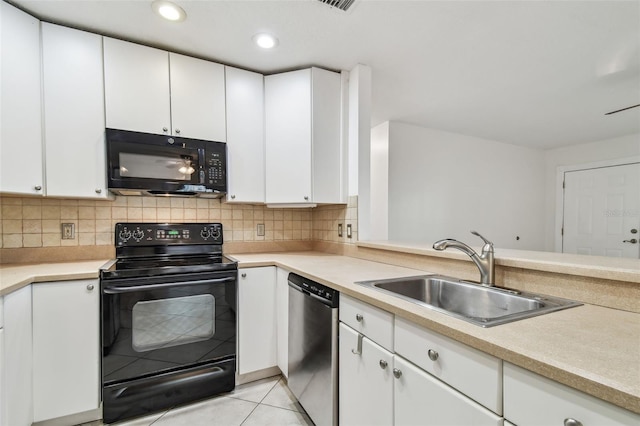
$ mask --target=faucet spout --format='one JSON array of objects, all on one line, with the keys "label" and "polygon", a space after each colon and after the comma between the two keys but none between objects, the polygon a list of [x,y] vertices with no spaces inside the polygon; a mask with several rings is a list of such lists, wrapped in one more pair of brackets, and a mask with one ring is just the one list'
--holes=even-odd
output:
[{"label": "faucet spout", "polygon": [[433,249],[441,251],[449,248],[455,248],[467,254],[476,265],[478,267],[481,277],[480,283],[485,286],[493,286],[495,281],[495,269],[493,244],[478,233],[474,231],[470,231],[475,235],[479,236],[485,242],[480,255],[466,244],[454,239],[445,239],[436,241],[433,245]]}]

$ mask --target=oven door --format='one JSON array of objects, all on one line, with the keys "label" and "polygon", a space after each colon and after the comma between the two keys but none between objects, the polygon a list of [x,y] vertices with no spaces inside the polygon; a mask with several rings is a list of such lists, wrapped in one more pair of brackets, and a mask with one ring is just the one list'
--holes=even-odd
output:
[{"label": "oven door", "polygon": [[236,320],[235,306],[236,288],[236,271],[210,273],[184,274],[102,281],[103,397],[104,421],[108,423],[231,390],[235,387]]}]

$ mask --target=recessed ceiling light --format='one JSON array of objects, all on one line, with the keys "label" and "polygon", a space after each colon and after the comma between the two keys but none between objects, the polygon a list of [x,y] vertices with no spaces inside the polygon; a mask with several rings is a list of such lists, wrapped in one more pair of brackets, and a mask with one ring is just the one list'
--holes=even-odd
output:
[{"label": "recessed ceiling light", "polygon": [[186,19],[186,12],[179,6],[171,2],[164,0],[156,0],[152,2],[152,8],[157,14],[166,19],[174,22],[178,21],[182,21]]},{"label": "recessed ceiling light", "polygon": [[265,33],[262,33],[254,35],[253,39],[256,44],[260,47],[266,49],[270,49],[278,45],[278,39],[270,34]]}]

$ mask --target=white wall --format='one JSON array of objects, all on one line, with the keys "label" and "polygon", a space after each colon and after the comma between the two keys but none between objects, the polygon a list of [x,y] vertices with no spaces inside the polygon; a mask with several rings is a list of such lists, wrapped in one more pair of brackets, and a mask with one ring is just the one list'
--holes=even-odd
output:
[{"label": "white wall", "polygon": [[388,240],[389,206],[388,201],[389,171],[389,122],[385,122],[375,127],[371,131],[371,189],[371,225],[370,240]]},{"label": "white wall", "polygon": [[556,221],[556,215],[558,208],[562,208],[560,204],[562,197],[558,198],[558,191],[561,191],[561,185],[557,180],[558,168],[564,166],[573,166],[627,158],[640,156],[640,133],[637,133],[621,137],[549,150],[545,151],[545,198],[545,251],[554,251],[555,240],[561,226]]},{"label": "white wall", "polygon": [[535,250],[544,250],[544,187],[545,157],[543,151],[457,134],[394,122],[389,122],[389,240],[432,242],[442,238],[455,238],[479,247],[482,241],[469,234],[469,230],[476,230],[495,243],[496,247]]}]

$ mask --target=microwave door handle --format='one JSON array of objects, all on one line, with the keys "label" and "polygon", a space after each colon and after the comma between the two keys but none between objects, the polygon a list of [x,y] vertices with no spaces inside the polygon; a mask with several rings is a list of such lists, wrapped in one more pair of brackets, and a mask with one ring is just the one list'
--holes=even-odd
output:
[{"label": "microwave door handle", "polygon": [[137,292],[141,291],[161,289],[169,287],[180,287],[207,284],[214,284],[235,281],[236,277],[228,277],[219,279],[190,281],[175,283],[168,283],[134,286],[108,286],[103,289],[103,293],[108,294],[116,294]]}]

